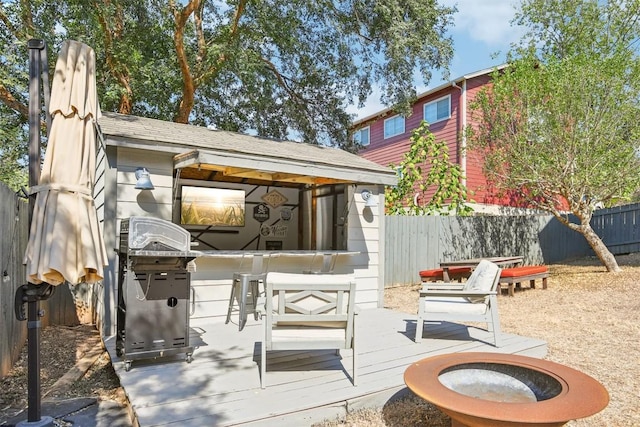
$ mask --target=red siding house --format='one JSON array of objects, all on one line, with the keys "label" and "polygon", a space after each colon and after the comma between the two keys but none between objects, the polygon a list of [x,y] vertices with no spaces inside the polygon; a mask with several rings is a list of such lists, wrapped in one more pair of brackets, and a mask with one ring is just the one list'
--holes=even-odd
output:
[{"label": "red siding house", "polygon": [[411,134],[423,119],[430,123],[430,130],[438,141],[446,141],[449,147],[450,161],[459,164],[463,172],[469,196],[476,204],[471,204],[475,211],[493,211],[496,206],[517,206],[515,202],[497,196],[483,175],[483,158],[479,153],[464,149],[467,144],[462,130],[473,123],[469,105],[481,89],[491,82],[491,74],[495,68],[491,68],[465,75],[419,95],[413,105],[411,114],[405,117],[398,115],[391,109],[386,109],[354,122],[353,127],[355,131],[354,136],[364,147],[358,155],[382,165],[398,164],[402,161],[404,153],[409,151]]}]

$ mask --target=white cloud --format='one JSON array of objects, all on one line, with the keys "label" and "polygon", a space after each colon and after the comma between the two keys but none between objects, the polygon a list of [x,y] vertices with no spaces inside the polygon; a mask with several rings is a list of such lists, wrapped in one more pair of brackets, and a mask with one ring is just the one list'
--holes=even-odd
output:
[{"label": "white cloud", "polygon": [[457,6],[458,12],[454,14],[454,27],[452,31],[455,33],[466,33],[469,38],[483,42],[490,46],[502,46],[511,41],[517,40],[521,33],[521,29],[511,27],[510,23],[514,16],[516,10],[515,6],[519,4],[519,0],[441,0],[440,3],[446,6]]}]

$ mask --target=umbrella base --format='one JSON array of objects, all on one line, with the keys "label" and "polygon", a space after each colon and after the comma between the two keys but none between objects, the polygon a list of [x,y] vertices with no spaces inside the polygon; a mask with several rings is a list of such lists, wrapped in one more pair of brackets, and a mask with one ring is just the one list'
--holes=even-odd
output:
[{"label": "umbrella base", "polygon": [[48,416],[42,416],[40,420],[38,421],[22,421],[17,423],[15,427],[53,427],[54,425],[53,418]]}]

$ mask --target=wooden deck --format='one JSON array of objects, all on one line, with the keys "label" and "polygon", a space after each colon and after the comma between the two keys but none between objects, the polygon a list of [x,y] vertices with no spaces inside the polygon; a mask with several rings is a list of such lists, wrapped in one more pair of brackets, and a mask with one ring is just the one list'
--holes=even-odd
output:
[{"label": "wooden deck", "polygon": [[424,339],[419,345],[414,342],[415,316],[384,309],[362,310],[357,317],[358,386],[353,387],[350,375],[351,351],[344,351],[341,358],[332,351],[298,352],[269,352],[267,358],[266,390],[260,388],[259,368],[261,333],[261,324],[251,319],[241,333],[235,324],[191,325],[191,344],[197,347],[191,364],[184,362],[184,355],[163,359],[134,361],[130,371],[125,373],[123,361],[115,355],[115,337],[106,338],[106,345],[117,373],[128,397],[141,427],[162,426],[232,426],[237,425],[260,426],[304,426],[328,418],[334,418],[363,407],[383,406],[389,399],[406,391],[402,376],[408,365],[423,358],[438,354],[471,351],[486,351],[542,357],[547,353],[547,342],[505,333],[503,347],[498,349],[491,345],[492,334],[475,327],[449,323],[425,325]]}]

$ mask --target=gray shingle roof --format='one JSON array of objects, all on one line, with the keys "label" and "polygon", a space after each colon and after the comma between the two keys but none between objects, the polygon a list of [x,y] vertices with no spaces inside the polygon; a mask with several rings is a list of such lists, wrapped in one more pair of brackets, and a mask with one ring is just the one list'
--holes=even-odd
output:
[{"label": "gray shingle roof", "polygon": [[370,182],[391,185],[396,183],[395,172],[391,169],[340,149],[290,141],[272,139],[225,131],[213,130],[200,126],[188,125],[135,116],[112,113],[104,113],[99,122],[102,132],[106,136],[118,137],[125,140],[132,140],[160,145],[184,148],[183,153],[195,150],[220,154],[258,157],[263,161],[271,159],[277,163],[281,161],[294,162],[309,166],[335,169],[336,174],[340,175],[340,170],[361,171],[368,176],[377,176]]}]

